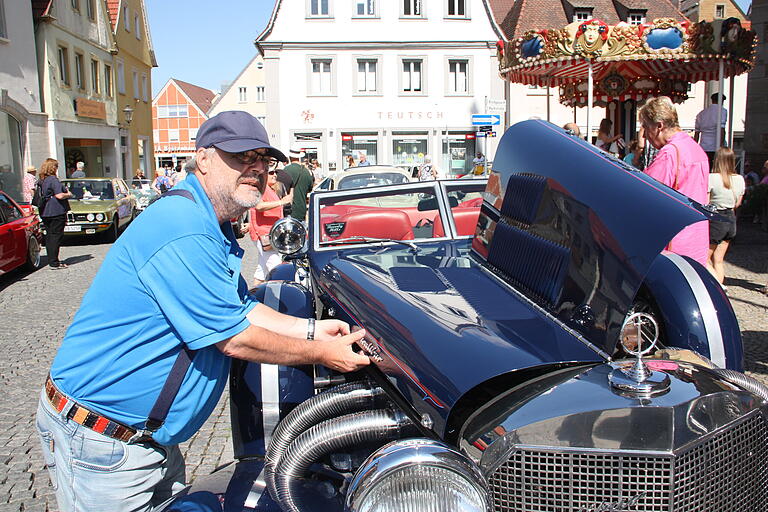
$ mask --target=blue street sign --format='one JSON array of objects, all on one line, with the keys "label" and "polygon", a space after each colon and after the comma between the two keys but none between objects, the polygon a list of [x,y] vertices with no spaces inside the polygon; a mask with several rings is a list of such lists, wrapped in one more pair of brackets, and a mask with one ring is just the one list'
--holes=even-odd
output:
[{"label": "blue street sign", "polygon": [[500,125],[500,115],[492,114],[473,114],[472,117],[472,122],[473,126],[494,125]]},{"label": "blue street sign", "polygon": [[486,132],[476,132],[476,137],[481,138],[486,137]]}]

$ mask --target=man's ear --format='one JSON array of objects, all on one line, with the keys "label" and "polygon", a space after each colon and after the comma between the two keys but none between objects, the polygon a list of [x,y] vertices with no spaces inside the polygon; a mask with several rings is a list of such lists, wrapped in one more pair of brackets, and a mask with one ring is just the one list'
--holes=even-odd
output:
[{"label": "man's ear", "polygon": [[212,163],[211,159],[212,159],[214,151],[209,151],[205,148],[197,148],[195,155],[195,159],[197,166],[199,172],[204,175],[208,173],[210,169]]}]

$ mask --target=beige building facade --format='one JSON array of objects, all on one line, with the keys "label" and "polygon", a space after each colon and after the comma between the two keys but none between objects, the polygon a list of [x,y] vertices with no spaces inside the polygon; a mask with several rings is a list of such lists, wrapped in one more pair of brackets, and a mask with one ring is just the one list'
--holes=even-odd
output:
[{"label": "beige building facade", "polygon": [[263,125],[267,127],[267,119],[266,75],[263,57],[259,53],[249,62],[231,84],[217,97],[208,113],[210,117],[223,111],[236,110],[242,110],[248,112],[261,121]]}]

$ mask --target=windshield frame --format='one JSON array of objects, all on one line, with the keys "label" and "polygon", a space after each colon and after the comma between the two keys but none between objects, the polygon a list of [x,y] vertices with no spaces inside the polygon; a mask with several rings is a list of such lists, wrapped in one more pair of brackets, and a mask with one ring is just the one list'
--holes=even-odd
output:
[{"label": "windshield frame", "polygon": [[428,192],[434,195],[437,201],[437,207],[446,233],[443,237],[417,238],[407,241],[417,245],[439,241],[462,239],[471,239],[474,235],[458,235],[453,216],[450,211],[448,195],[449,189],[464,188],[477,189],[484,197],[487,180],[466,180],[452,179],[409,182],[402,184],[379,186],[360,189],[349,189],[313,192],[310,198],[310,212],[309,231],[310,247],[312,251],[317,252],[346,250],[364,247],[380,247],[380,245],[402,245],[402,241],[383,242],[374,244],[368,243],[347,243],[336,245],[321,244],[322,235],[319,212],[321,205],[321,201],[333,198],[340,200],[354,200],[391,194],[420,193]]}]

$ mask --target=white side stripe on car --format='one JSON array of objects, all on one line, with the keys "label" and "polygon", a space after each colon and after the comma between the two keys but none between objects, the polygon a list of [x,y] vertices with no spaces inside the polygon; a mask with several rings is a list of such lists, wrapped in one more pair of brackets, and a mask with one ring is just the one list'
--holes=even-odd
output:
[{"label": "white side stripe on car", "polygon": [[682,273],[690,286],[702,317],[710,353],[710,360],[716,365],[723,368],[726,366],[726,362],[724,345],[715,307],[708,292],[703,282],[695,270],[688,261],[676,254],[668,253],[664,255],[669,258],[678,268]]}]

